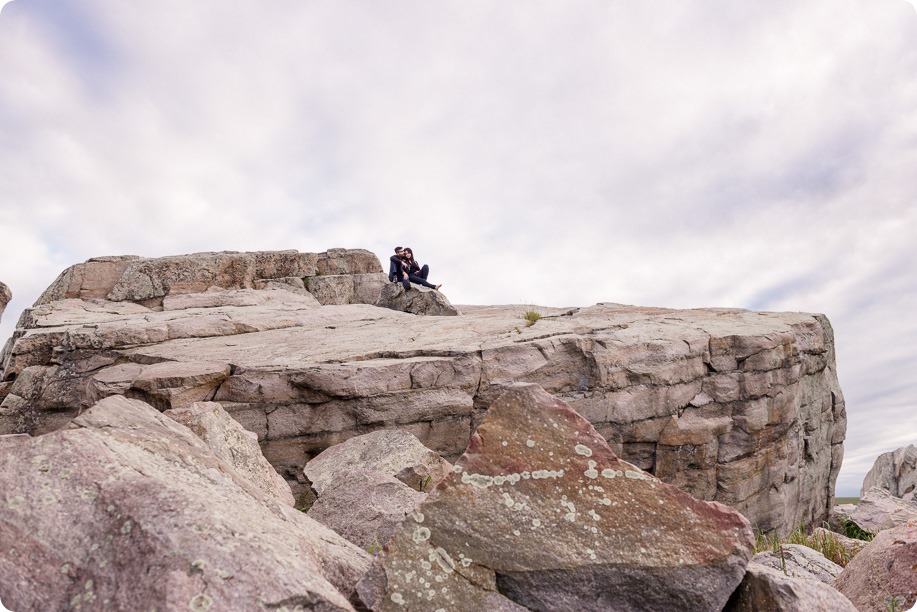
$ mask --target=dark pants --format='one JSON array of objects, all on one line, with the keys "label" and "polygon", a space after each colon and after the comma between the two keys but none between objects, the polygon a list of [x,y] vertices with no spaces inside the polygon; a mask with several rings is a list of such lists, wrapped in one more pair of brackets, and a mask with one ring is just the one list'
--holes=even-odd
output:
[{"label": "dark pants", "polygon": [[429,266],[425,264],[422,267],[417,275],[421,278],[425,280],[428,278],[429,272]]},{"label": "dark pants", "polygon": [[[421,285],[428,288],[435,289],[435,285],[428,282],[425,277],[414,275],[409,275],[409,280],[414,283]],[[423,267],[426,268],[426,266]]]}]

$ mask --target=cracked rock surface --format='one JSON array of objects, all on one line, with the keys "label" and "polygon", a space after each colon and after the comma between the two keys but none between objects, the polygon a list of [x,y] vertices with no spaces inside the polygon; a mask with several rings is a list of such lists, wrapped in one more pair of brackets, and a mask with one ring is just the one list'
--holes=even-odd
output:
[{"label": "cracked rock surface", "polygon": [[[458,306],[459,316],[421,316],[374,306],[378,259],[363,251],[331,250],[324,254],[295,253],[211,254],[154,260],[103,258],[69,269],[22,318],[4,354],[0,394],[0,433],[39,434],[59,429],[98,400],[113,395],[141,399],[163,410],[214,400],[257,438],[266,457],[299,496],[310,487],[302,467],[321,451],[354,436],[382,429],[402,428],[448,459],[459,457],[492,401],[514,382],[536,382],[589,420],[618,456],[701,499],[719,501],[739,509],[760,529],[788,532],[802,524],[820,524],[827,517],[843,452],[847,414],[835,371],[833,332],[825,316],[800,313],[763,313],[732,309],[682,310],[603,304],[582,308],[551,308],[528,305]],[[531,309],[543,316],[532,326],[522,316]],[[369,303],[324,303],[336,299]]]}]

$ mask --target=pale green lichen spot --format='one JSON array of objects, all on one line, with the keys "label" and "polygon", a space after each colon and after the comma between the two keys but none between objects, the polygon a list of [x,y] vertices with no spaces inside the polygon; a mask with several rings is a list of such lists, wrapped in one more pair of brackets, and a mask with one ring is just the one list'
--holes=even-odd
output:
[{"label": "pale green lichen spot", "polygon": [[439,547],[429,553],[429,559],[434,562],[436,562],[445,573],[450,574],[454,572],[455,567],[455,563],[453,560],[443,548]]},{"label": "pale green lichen spot", "polygon": [[414,532],[412,536],[413,541],[418,544],[422,543],[430,538],[431,532],[429,528],[423,527],[418,527]]},{"label": "pale green lichen spot", "polygon": [[586,446],[581,444],[577,444],[574,448],[575,452],[580,455],[588,457],[591,457],[593,453],[592,449]]},{"label": "pale green lichen spot", "polygon": [[651,480],[644,473],[630,470],[625,471],[625,477],[629,479],[642,480]]},{"label": "pale green lichen spot", "polygon": [[205,612],[210,609],[213,603],[213,598],[203,592],[194,596],[189,603],[189,609],[193,612]]},{"label": "pale green lichen spot", "polygon": [[405,601],[401,593],[395,592],[391,594],[390,598],[392,602],[398,605],[404,605]]}]

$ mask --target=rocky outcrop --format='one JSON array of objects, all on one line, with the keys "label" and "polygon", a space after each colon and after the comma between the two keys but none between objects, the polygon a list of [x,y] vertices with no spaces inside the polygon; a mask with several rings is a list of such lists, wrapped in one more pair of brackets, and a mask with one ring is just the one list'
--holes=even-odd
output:
[{"label": "rocky outcrop", "polygon": [[110,396],[74,420],[65,428],[37,438],[11,438],[0,455],[0,543],[0,600],[13,610],[58,609],[273,609],[301,607],[328,610],[352,610],[346,596],[367,567],[368,555],[331,531],[258,488],[185,427],[140,401]]},{"label": "rocky outcrop", "polygon": [[451,472],[453,466],[425,446],[415,436],[402,429],[382,430],[351,438],[322,452],[306,465],[304,472],[317,494],[322,495],[330,484],[339,479],[341,472],[351,470],[373,472],[392,477],[415,490],[431,490]]},{"label": "rocky outcrop", "polygon": [[834,581],[835,588],[849,598],[859,610],[908,610],[917,603],[917,531],[917,519],[894,528],[881,532],[860,552],[855,556]]},{"label": "rocky outcrop", "polygon": [[721,610],[743,575],[755,541],[749,523],[739,513],[720,504],[700,501],[617,458],[594,428],[567,405],[533,385],[519,385],[505,392],[490,408],[451,475],[436,488],[401,527],[356,588],[363,603],[374,610],[423,609],[481,610],[498,600],[509,610],[515,605],[538,610],[678,609]]},{"label": "rocky outcrop", "polygon": [[880,455],[865,477],[861,491],[861,497],[872,488],[879,488],[887,490],[892,496],[904,499],[906,501],[917,501],[915,488],[917,488],[917,446],[911,445],[907,447],[898,448],[894,451]]},{"label": "rocky outcrop", "polygon": [[188,428],[203,441],[217,457],[230,465],[253,485],[289,506],[294,506],[294,500],[289,486],[267,461],[262,454],[255,434],[244,429],[223,410],[219,403],[212,402],[196,402],[185,408],[174,408],[163,413]]},{"label": "rocky outcrop", "polygon": [[410,289],[405,289],[401,283],[393,283],[387,282],[381,289],[381,293],[375,305],[386,308],[420,315],[455,316],[459,314],[457,310],[441,292],[412,284]]},{"label": "rocky outcrop", "polygon": [[2,316],[5,308],[12,298],[12,294],[8,286],[4,283],[0,281],[0,320],[2,320]]},{"label": "rocky outcrop", "polygon": [[891,495],[886,489],[872,488],[865,492],[856,505],[846,504],[835,506],[832,510],[832,523],[842,530],[844,523],[852,523],[864,530],[874,534],[880,531],[898,526],[910,520],[917,520],[917,502],[907,501]]},{"label": "rocky outcrop", "polygon": [[817,580],[803,578],[786,573],[767,564],[757,563],[753,560],[748,567],[744,578],[723,612],[856,612],[857,609],[849,599],[829,585]]},{"label": "rocky outcrop", "polygon": [[253,288],[258,283],[275,279],[281,280],[293,278],[308,279],[319,276],[382,273],[381,265],[374,254],[363,250],[332,249],[322,253],[302,253],[294,251],[240,253],[236,252],[217,252],[156,258],[145,258],[134,256],[102,257],[94,258],[66,269],[37,301],[36,305],[72,298],[135,302],[148,306],[158,306],[166,296],[202,292],[214,287],[229,289]]},{"label": "rocky outcrop", "polygon": [[421,444],[415,436],[401,429],[381,430],[351,438],[322,452],[307,464],[304,471],[318,497],[309,510],[309,515],[365,550],[377,551],[390,539],[405,518],[426,495],[426,491],[430,490],[451,473],[452,465]]},{"label": "rocky outcrop", "polygon": [[[760,313],[729,309],[681,310],[631,307],[612,304],[566,309],[525,306],[461,307],[461,316],[420,316],[364,304],[325,305],[304,290],[332,276],[369,274],[361,254],[325,256],[287,252],[271,254],[207,254],[192,267],[185,258],[154,260],[103,258],[69,269],[22,318],[4,361],[0,433],[53,431],[103,397],[116,394],[145,400],[163,409],[187,406],[196,401],[218,401],[244,428],[256,433],[265,456],[300,495],[310,487],[301,470],[314,455],[351,437],[381,429],[404,428],[447,459],[459,456],[492,400],[514,382],[535,382],[566,402],[595,425],[620,457],[700,498],[719,501],[740,509],[758,528],[788,532],[802,524],[820,524],[827,516],[841,459],[846,423],[845,406],[835,375],[832,330],[824,316],[795,313]],[[230,289],[266,280],[280,290]],[[522,316],[533,309],[543,317],[530,327]]]},{"label": "rocky outcrop", "polygon": [[389,475],[368,470],[345,469],[338,472],[335,479],[328,483],[307,512],[310,517],[330,528],[362,549],[372,553],[377,552],[388,542],[406,517],[426,495]]}]

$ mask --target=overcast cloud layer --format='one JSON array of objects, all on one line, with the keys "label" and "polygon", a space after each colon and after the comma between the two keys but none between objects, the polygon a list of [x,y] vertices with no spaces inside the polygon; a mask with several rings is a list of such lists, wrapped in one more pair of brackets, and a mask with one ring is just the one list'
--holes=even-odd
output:
[{"label": "overcast cloud layer", "polygon": [[17,317],[64,268],[93,256],[123,254],[155,256],[213,250],[323,250],[335,246],[369,248],[384,259],[395,244],[409,244],[453,303],[525,303],[581,306],[601,301],[672,307],[724,306],[826,313],[833,323],[850,423],[838,494],[855,494],[877,454],[917,441],[917,33],[917,11],[904,0],[814,0],[655,2],[596,1],[501,3],[470,0],[363,2],[280,0],[262,3],[84,0],[12,0],[0,9],[0,275],[15,294],[0,328],[0,338],[8,338]]}]

